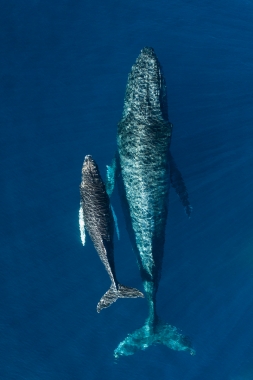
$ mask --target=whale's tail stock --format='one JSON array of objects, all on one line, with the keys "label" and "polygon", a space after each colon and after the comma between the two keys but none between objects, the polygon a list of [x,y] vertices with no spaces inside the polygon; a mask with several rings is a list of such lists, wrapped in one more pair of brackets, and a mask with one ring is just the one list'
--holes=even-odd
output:
[{"label": "whale's tail stock", "polygon": [[112,303],[116,302],[118,298],[136,298],[140,297],[144,298],[144,296],[142,292],[135,288],[129,287],[123,286],[125,285],[118,284],[118,287],[115,286],[115,284],[112,284],[110,288],[103,296],[100,300],[97,306],[97,310],[98,314],[103,308],[105,308],[109,307]]},{"label": "whale's tail stock", "polygon": [[124,356],[133,355],[136,351],[145,349],[154,344],[163,344],[171,349],[181,351],[188,351],[191,355],[195,355],[195,350],[191,346],[189,338],[179,333],[176,327],[163,323],[159,321],[156,325],[150,324],[149,318],[142,328],[136,330],[131,334],[128,335],[117,347],[114,352],[114,357],[119,358],[120,356]]}]

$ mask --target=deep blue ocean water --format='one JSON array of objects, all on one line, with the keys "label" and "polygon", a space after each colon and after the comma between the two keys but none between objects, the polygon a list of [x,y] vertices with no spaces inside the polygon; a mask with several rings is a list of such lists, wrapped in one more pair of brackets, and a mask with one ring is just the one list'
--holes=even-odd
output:
[{"label": "deep blue ocean water", "polygon": [[[0,77],[1,169],[0,338],[0,379],[7,380],[94,380],[150,380],[253,380],[253,375],[253,135],[253,4],[251,0],[190,1],[186,0],[127,0],[60,0],[2,0],[0,4]],[[111,283],[89,239],[85,248],[81,246],[78,226],[79,188],[83,159],[86,154],[92,154],[105,178],[106,168],[115,153],[117,123],[121,117],[127,75],[143,46],[152,46],[162,64],[167,84],[170,121],[174,124],[171,151],[187,185],[193,210],[192,217],[188,220],[175,192],[171,188],[163,270],[158,296],[158,312],[163,320],[176,326],[191,339],[197,356],[170,350],[164,346],[153,346],[130,357],[121,358],[116,364],[112,352],[127,335],[143,325],[148,313],[146,301],[142,299],[119,301],[97,315],[96,305]],[[118,276],[123,283],[142,289],[138,267],[127,236],[119,200],[116,194],[111,198],[120,224],[121,240],[114,243]]]}]

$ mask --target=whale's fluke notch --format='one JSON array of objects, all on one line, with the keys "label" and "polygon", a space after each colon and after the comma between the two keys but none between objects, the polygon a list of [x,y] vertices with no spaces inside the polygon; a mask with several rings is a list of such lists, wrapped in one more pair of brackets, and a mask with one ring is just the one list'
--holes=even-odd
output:
[{"label": "whale's fluke notch", "polygon": [[125,285],[118,284],[118,290],[114,284],[112,284],[110,288],[104,295],[99,302],[97,306],[97,310],[98,314],[103,308],[105,308],[109,307],[112,303],[117,301],[118,298],[136,298],[140,297],[144,298],[144,296],[142,292],[135,288],[129,287],[123,286]]},{"label": "whale's fluke notch", "polygon": [[190,205],[189,198],[186,186],[183,179],[182,175],[177,167],[175,162],[170,152],[169,153],[170,176],[170,181],[172,186],[175,190],[178,195],[188,217],[190,217],[192,210],[192,206]]},{"label": "whale's fluke notch", "polygon": [[144,350],[152,345],[158,344],[162,344],[174,350],[181,351],[188,351],[191,355],[195,355],[195,350],[191,348],[190,340],[185,336],[179,333],[178,329],[171,325],[160,322],[162,321],[157,322],[155,326],[149,322],[149,318],[142,328],[136,330],[131,334],[128,335],[117,347],[114,352],[114,357],[117,359],[122,356],[127,356],[132,355],[139,350]]}]

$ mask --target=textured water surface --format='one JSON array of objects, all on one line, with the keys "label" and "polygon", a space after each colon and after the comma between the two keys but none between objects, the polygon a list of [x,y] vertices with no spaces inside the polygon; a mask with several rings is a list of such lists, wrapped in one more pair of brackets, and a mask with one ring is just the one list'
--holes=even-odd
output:
[{"label": "textured water surface", "polygon": [[[253,378],[252,356],[253,352],[253,240],[252,165],[253,161],[252,104],[252,68],[253,6],[251,1],[150,1],[37,1],[2,1],[0,8],[0,51],[1,197],[0,330],[0,379],[63,379],[106,379],[236,380],[249,380]],[[158,344],[114,363],[113,351],[126,335],[142,326],[148,312],[145,299],[119,300],[111,307],[97,314],[96,303],[110,286],[110,281],[89,238],[84,249],[81,243],[78,226],[79,190],[82,164],[85,154],[91,154],[98,164],[103,178],[116,150],[117,122],[121,119],[127,76],[140,51],[145,45],[153,47],[163,67],[168,93],[169,118],[173,125],[171,152],[184,177],[193,209],[192,218],[188,220],[175,192],[170,191],[169,208],[163,269],[157,301],[158,312],[161,318],[189,335],[196,353],[194,357]],[[111,198],[118,221],[121,239],[115,242],[115,264],[118,276],[123,283],[142,290],[141,279],[125,228],[119,200],[115,192]]]}]

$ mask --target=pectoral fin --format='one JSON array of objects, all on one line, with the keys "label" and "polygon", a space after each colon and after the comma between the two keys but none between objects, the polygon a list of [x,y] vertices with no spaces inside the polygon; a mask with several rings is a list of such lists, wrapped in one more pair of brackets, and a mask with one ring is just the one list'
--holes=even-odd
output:
[{"label": "pectoral fin", "polygon": [[110,165],[107,165],[107,174],[106,185],[106,189],[107,193],[109,196],[110,197],[114,189],[116,179],[119,173],[119,161],[118,154],[116,154],[112,161]]},{"label": "pectoral fin", "polygon": [[112,205],[110,205],[114,221],[116,231],[118,239],[119,241],[120,239],[120,235],[118,226],[117,217],[115,213]]},{"label": "pectoral fin", "polygon": [[85,245],[85,227],[83,211],[82,202],[80,202],[79,217],[79,225],[81,241],[83,246]]},{"label": "pectoral fin", "polygon": [[192,209],[192,207],[190,204],[187,190],[181,174],[179,170],[176,165],[171,153],[169,153],[170,176],[170,179],[171,183],[179,197],[187,215],[190,217]]}]

